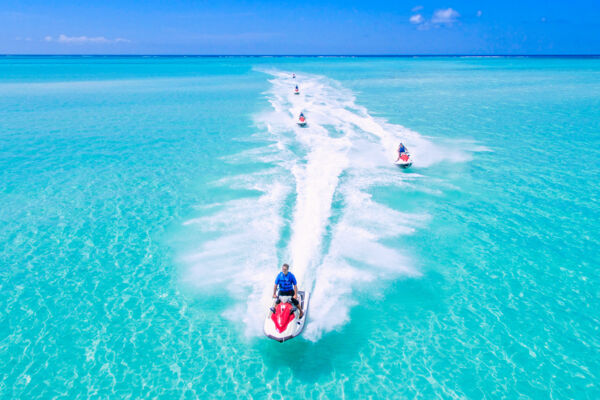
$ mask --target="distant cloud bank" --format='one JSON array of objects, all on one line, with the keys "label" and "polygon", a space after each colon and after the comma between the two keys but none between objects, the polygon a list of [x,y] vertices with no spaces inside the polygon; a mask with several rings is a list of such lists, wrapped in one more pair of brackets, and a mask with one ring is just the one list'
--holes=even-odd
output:
[{"label": "distant cloud bank", "polygon": [[93,37],[83,36],[69,36],[61,34],[55,38],[51,36],[47,36],[43,39],[47,42],[69,43],[74,44],[80,44],[93,43],[98,44],[121,43],[127,43],[132,42],[128,39],[120,38],[112,39],[108,39],[102,36]]}]

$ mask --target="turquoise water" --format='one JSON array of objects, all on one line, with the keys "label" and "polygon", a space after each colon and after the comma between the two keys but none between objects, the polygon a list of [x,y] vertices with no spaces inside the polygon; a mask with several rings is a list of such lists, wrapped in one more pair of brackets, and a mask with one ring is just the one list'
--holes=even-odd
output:
[{"label": "turquoise water", "polygon": [[[600,398],[600,229],[600,59],[462,58],[185,58],[3,57],[0,63],[0,398],[206,398],[230,395],[242,398]],[[303,336],[281,345],[262,336],[261,330],[272,282],[281,262],[289,262],[302,287],[311,291],[311,307]],[[409,147],[415,159],[412,169],[403,171],[390,164],[399,139]],[[295,116],[304,109],[309,127],[295,128]],[[296,72],[302,95],[293,96],[291,72]]]}]

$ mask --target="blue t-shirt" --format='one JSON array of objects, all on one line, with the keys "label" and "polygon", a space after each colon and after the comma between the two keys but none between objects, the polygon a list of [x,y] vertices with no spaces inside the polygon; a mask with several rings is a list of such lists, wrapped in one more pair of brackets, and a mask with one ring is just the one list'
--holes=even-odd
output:
[{"label": "blue t-shirt", "polygon": [[276,278],[275,283],[277,285],[279,285],[279,290],[282,291],[289,291],[294,289],[294,285],[297,285],[297,282],[295,276],[290,272],[289,271],[286,276],[281,271]]}]

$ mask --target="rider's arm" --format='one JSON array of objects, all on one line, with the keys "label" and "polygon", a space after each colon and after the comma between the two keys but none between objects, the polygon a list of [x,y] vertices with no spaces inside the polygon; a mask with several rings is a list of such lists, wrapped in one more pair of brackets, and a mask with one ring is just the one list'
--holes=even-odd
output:
[{"label": "rider's arm", "polygon": [[298,297],[297,296],[298,288],[297,290],[297,285],[294,285],[294,298]]},{"label": "rider's arm", "polygon": [[277,284],[275,284],[274,287],[273,293],[273,297],[276,297],[277,289]]}]

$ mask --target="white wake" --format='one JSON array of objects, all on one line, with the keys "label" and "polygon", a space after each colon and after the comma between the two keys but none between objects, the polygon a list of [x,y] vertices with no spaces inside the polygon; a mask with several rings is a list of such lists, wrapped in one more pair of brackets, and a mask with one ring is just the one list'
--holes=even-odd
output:
[{"label": "white wake", "polygon": [[[243,175],[216,183],[229,187],[251,189],[260,192],[261,196],[235,200],[217,206],[218,210],[185,223],[215,235],[215,239],[205,240],[198,250],[186,255],[186,279],[204,287],[223,285],[228,290],[233,287],[234,304],[229,315],[242,315],[247,335],[260,335],[275,277],[281,263],[288,262],[301,287],[313,292],[304,338],[317,341],[323,333],[340,327],[348,321],[354,291],[368,288],[376,279],[420,275],[399,250],[382,244],[382,240],[410,233],[428,218],[424,215],[404,214],[374,201],[368,190],[373,186],[410,186],[418,174],[403,174],[392,166],[398,142],[403,141],[411,151],[415,168],[428,166],[449,158],[448,154],[417,133],[371,116],[366,108],[356,104],[354,94],[327,77],[298,74],[295,81],[288,72],[263,71],[270,75],[271,88],[265,94],[272,108],[256,116],[257,136],[271,143],[240,155],[234,159],[267,163],[273,168],[262,172]],[[304,129],[294,123],[300,111],[305,113],[308,123]],[[464,153],[453,152],[450,161],[462,161],[469,157]],[[297,82],[302,94],[294,96],[293,88]],[[236,275],[237,285],[230,285],[228,278]],[[287,228],[291,235],[283,235]]]}]

